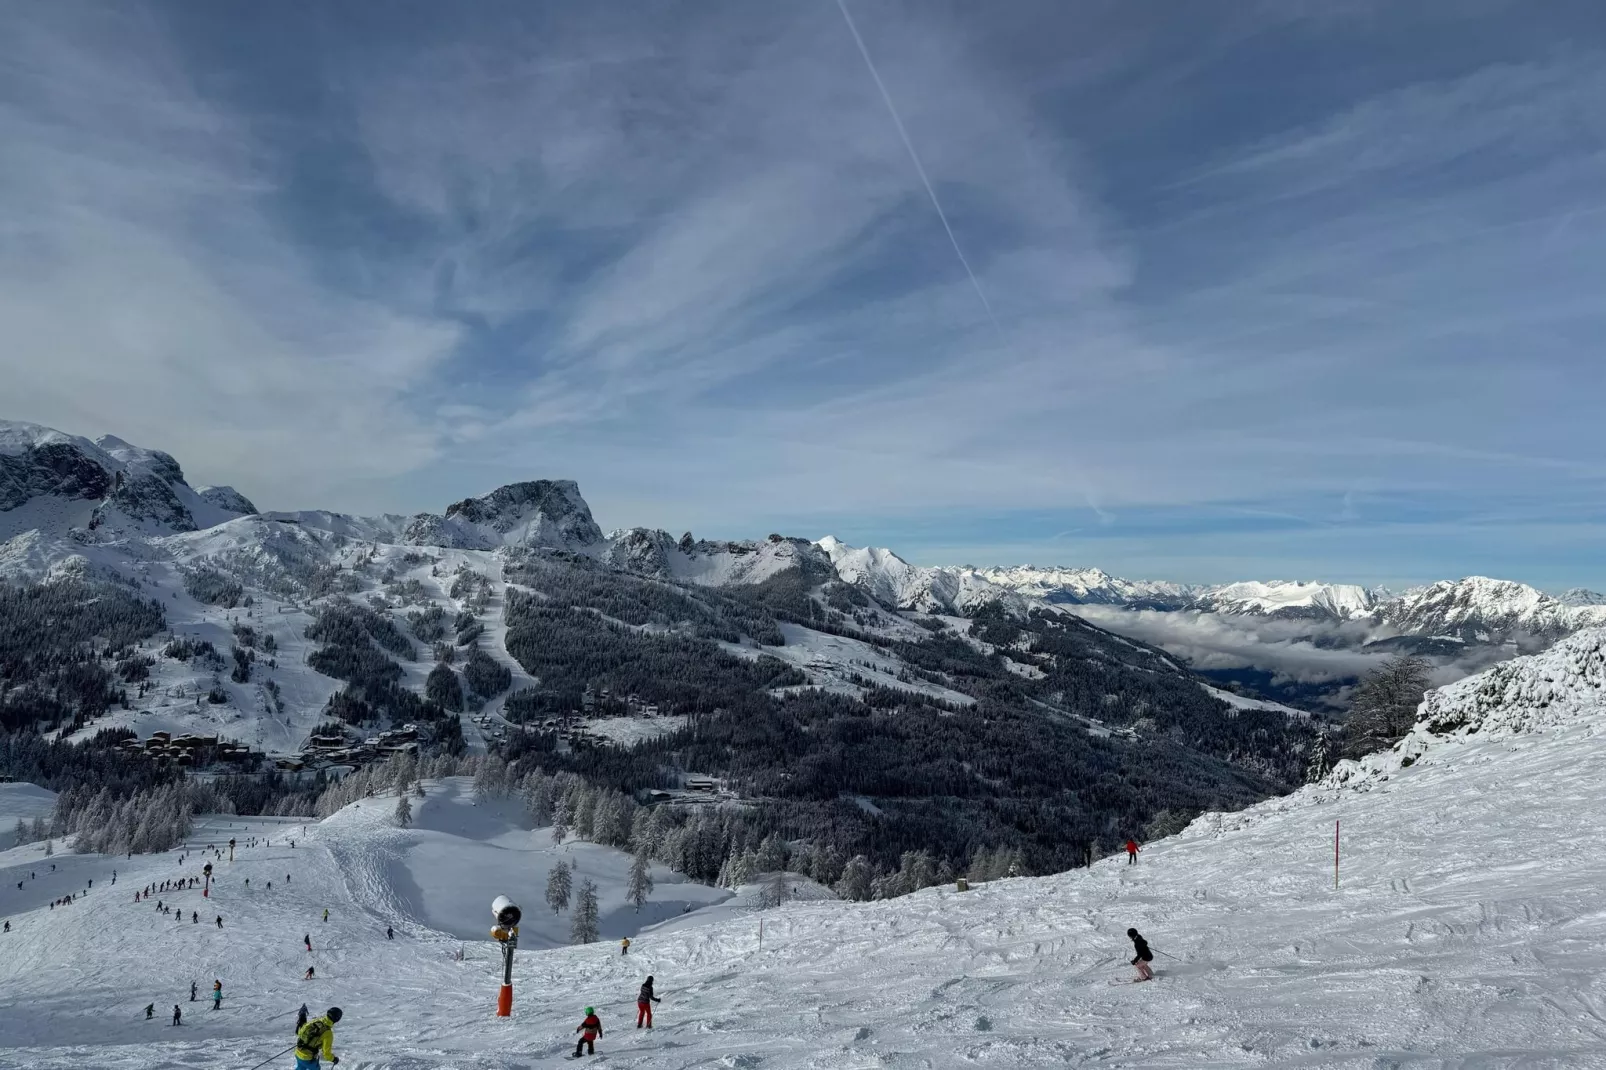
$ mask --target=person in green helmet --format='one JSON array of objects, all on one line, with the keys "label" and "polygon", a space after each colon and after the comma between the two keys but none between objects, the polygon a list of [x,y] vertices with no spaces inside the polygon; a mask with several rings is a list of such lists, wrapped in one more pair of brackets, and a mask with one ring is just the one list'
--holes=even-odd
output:
[{"label": "person in green helmet", "polygon": [[595,1054],[595,1041],[602,1036],[602,1025],[593,1008],[588,1006],[585,1010],[587,1015],[575,1031],[583,1034],[577,1044],[574,1057],[582,1057],[582,1048],[586,1049],[585,1054]]}]

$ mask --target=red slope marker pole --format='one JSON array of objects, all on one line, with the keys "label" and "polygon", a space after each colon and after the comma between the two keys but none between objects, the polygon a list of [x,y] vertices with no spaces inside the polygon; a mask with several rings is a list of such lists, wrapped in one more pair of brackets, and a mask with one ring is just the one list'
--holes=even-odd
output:
[{"label": "red slope marker pole", "polygon": [[1334,849],[1334,889],[1337,890],[1339,886],[1339,840],[1340,824],[1339,820],[1335,820]]}]

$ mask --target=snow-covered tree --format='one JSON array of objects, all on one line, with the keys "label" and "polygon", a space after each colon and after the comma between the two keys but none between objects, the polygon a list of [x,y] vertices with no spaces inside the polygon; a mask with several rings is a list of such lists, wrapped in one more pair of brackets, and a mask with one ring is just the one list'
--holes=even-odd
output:
[{"label": "snow-covered tree", "polygon": [[578,893],[576,905],[571,924],[571,938],[574,943],[593,943],[600,937],[600,927],[596,885],[590,879],[582,880]]},{"label": "snow-covered tree", "polygon": [[862,855],[856,855],[846,863],[834,889],[841,898],[848,900],[862,901],[870,898],[873,870],[867,859]]},{"label": "snow-covered tree", "polygon": [[50,857],[54,855],[53,840],[47,839],[44,854],[46,857]]},{"label": "snow-covered tree", "polygon": [[402,791],[398,794],[395,815],[398,824],[404,828],[410,825],[412,818],[412,809],[410,800],[406,792]]},{"label": "snow-covered tree", "polygon": [[565,861],[559,861],[549,873],[546,891],[546,902],[557,913],[567,909],[570,902],[572,879],[570,867]]},{"label": "snow-covered tree", "polygon": [[784,869],[787,863],[787,848],[785,843],[778,835],[771,833],[761,844],[757,853],[757,867],[759,872],[767,873]]},{"label": "snow-covered tree", "polygon": [[650,863],[645,849],[638,849],[635,855],[629,877],[627,889],[627,898],[634,906],[638,913],[652,892],[654,884],[650,874]]},{"label": "snow-covered tree", "polygon": [[561,844],[567,834],[570,820],[567,799],[560,799],[554,807],[552,815],[552,836],[554,844]]}]

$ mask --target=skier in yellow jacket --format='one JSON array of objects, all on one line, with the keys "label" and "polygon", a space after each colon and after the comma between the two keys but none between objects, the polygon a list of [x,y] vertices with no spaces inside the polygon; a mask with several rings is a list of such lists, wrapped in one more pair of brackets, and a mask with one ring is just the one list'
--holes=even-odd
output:
[{"label": "skier in yellow jacket", "polygon": [[296,1060],[296,1070],[320,1070],[319,1056],[327,1058],[333,1066],[340,1062],[333,1052],[334,1024],[341,1020],[342,1012],[339,1007],[331,1007],[324,1015],[308,1022],[298,1030],[294,1053]]}]

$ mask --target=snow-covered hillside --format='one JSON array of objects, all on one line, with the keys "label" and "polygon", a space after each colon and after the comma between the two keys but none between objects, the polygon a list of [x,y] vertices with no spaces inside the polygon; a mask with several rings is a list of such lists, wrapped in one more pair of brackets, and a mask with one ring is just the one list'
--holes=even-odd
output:
[{"label": "snow-covered hillside", "polygon": [[[204,852],[118,859],[63,855],[50,875],[35,847],[0,853],[0,909],[13,924],[0,957],[0,1040],[10,1064],[50,1070],[116,1070],[177,1065],[249,1067],[286,1047],[296,1006],[344,1008],[335,1046],[345,1067],[514,1069],[565,1055],[587,1004],[604,1020],[597,1060],[628,1067],[1064,1067],[1597,1067],[1606,1065],[1606,805],[1596,787],[1606,748],[1601,633],[1435,693],[1428,702],[1413,760],[1356,777],[1353,762],[1323,783],[1236,813],[1203,816],[1180,835],[1147,845],[1135,866],[1114,858],[1057,876],[1006,880],[960,892],[945,886],[878,903],[802,902],[763,912],[722,909],[637,931],[628,958],[612,943],[518,952],[514,1017],[492,1017],[500,964],[488,940],[466,941],[498,892],[517,896],[539,915],[540,847],[473,810],[477,799],[432,785],[434,815],[407,832],[389,825],[389,799],[366,800],[301,834],[298,823],[218,818],[193,839],[273,837],[224,864],[210,900],[188,891],[161,898],[207,914],[207,925],[168,919],[130,894],[148,882],[196,873]],[[1155,982],[1130,986],[1128,928],[1137,928],[1157,951]],[[661,1000],[652,1032],[633,1028],[635,990],[652,973]],[[221,1011],[188,1001],[188,983],[216,978],[225,984]],[[1477,733],[1428,726],[1457,712],[1484,725]],[[609,911],[612,938],[635,929],[629,909]],[[471,861],[503,849],[507,868]],[[47,907],[68,890],[80,894],[73,906]],[[1334,887],[1334,822],[1342,856]],[[167,1025],[175,1002],[184,1024]]]}]

